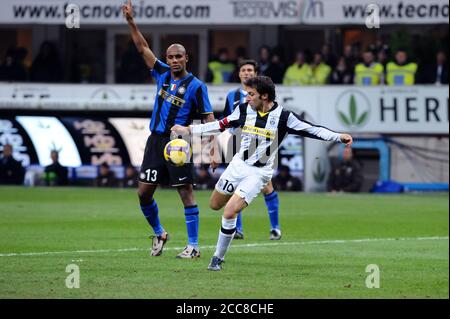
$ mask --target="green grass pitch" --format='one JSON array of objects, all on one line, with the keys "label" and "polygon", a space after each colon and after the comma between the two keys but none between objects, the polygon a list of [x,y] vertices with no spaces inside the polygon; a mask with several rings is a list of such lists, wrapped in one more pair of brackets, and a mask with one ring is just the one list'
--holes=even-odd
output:
[{"label": "green grass pitch", "polygon": [[[155,197],[159,205],[161,222],[172,237],[161,257],[149,257],[150,229],[139,208],[136,191],[119,189],[0,187],[0,298],[178,298],[183,299],[220,298],[448,298],[449,242],[448,238],[449,224],[448,194],[405,194],[397,195],[280,193],[280,221],[283,233],[282,241],[269,241],[269,222],[263,199],[259,196],[243,214],[245,240],[233,241],[222,272],[212,272],[205,270],[214,251],[222,213],[208,209],[209,191],[197,191],[196,196],[200,209],[200,242],[202,257],[195,260],[179,260],[174,257],[185,245],[187,235],[182,206],[176,190],[158,190]],[[366,267],[369,263],[378,265],[380,272],[380,288],[366,288]],[[77,264],[80,272],[80,288],[66,288],[66,266],[70,264]]]}]

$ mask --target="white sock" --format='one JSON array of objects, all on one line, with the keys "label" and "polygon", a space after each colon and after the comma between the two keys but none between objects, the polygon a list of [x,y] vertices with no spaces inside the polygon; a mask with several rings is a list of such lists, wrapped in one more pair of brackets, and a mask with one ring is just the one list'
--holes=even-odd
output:
[{"label": "white sock", "polygon": [[237,218],[231,219],[225,219],[222,215],[222,225],[221,229],[219,233],[216,249],[214,256],[221,258],[219,259],[224,259],[224,257],[231,243],[236,230],[236,226]]}]

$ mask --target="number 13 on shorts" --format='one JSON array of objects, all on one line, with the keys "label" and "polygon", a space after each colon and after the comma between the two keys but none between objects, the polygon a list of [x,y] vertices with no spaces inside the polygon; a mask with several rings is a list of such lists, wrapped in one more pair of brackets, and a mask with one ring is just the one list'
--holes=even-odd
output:
[{"label": "number 13 on shorts", "polygon": [[156,182],[157,180],[157,170],[155,170],[147,169],[145,172],[145,178],[147,182]]}]

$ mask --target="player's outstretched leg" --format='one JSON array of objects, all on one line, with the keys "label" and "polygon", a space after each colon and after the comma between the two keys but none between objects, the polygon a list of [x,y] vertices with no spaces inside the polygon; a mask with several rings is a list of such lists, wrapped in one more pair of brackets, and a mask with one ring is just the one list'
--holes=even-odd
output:
[{"label": "player's outstretched leg", "polygon": [[154,193],[158,185],[154,185],[139,183],[138,193],[140,204],[141,210],[144,216],[154,231],[154,235],[150,236],[152,240],[152,245],[151,256],[159,256],[163,253],[163,248],[168,239],[168,233],[164,229],[160,222],[158,214],[159,212],[158,207],[156,202],[153,198]]},{"label": "player's outstretched leg", "polygon": [[200,257],[200,252],[198,244],[199,222],[199,210],[194,198],[192,185],[185,185],[177,187],[177,188],[184,205],[184,212],[187,231],[188,237],[188,243],[184,250],[175,257],[179,258],[186,259],[196,258]]},{"label": "player's outstretched leg", "polygon": [[237,215],[236,231],[234,235],[233,239],[244,239],[243,227],[242,220],[242,212],[239,212]]},{"label": "player's outstretched leg", "polygon": [[236,231],[237,213],[247,206],[246,202],[240,197],[234,194],[230,199],[226,205],[224,211],[222,218],[221,229],[220,229],[217,243],[215,252],[208,266],[207,270],[218,271],[222,269],[221,264],[224,262],[225,255],[229,248],[231,244],[234,234]]},{"label": "player's outstretched leg", "polygon": [[272,182],[270,182],[264,187],[263,192],[266,205],[267,206],[268,214],[271,226],[270,235],[270,240],[281,240],[281,232],[279,224],[279,201],[277,192],[273,188]]}]

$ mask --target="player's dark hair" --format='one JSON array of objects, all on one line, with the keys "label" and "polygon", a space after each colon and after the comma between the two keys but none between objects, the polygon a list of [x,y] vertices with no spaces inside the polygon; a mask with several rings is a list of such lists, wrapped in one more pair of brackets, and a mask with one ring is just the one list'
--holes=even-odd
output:
[{"label": "player's dark hair", "polygon": [[252,65],[254,68],[255,72],[258,72],[259,70],[259,66],[256,60],[247,59],[242,61],[241,61],[238,66],[239,71],[244,65]]},{"label": "player's dark hair", "polygon": [[260,94],[268,94],[268,100],[270,101],[274,101],[276,96],[275,91],[275,86],[273,82],[269,77],[265,76],[258,76],[245,80],[244,85],[255,89]]}]

